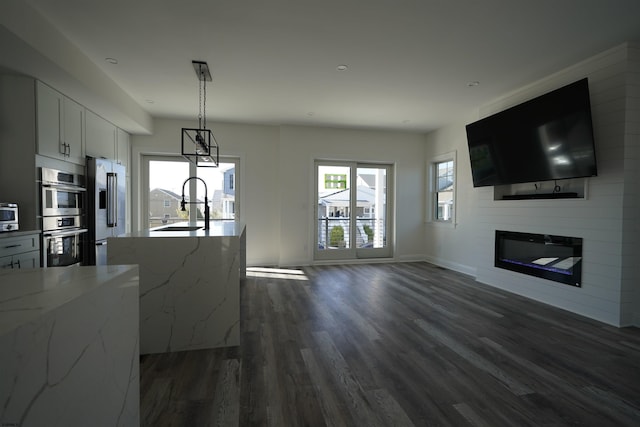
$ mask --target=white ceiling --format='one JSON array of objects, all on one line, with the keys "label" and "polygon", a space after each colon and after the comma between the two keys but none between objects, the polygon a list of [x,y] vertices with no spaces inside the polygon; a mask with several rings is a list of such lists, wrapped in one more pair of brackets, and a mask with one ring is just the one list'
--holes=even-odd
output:
[{"label": "white ceiling", "polygon": [[[640,0],[273,0],[25,0],[35,8],[150,115],[156,117],[197,118],[198,82],[190,61],[205,60],[211,68],[214,82],[208,84],[207,119],[217,121],[375,128],[424,132],[434,129],[496,97],[628,40],[640,41]],[[117,66],[106,62],[104,58],[117,58]],[[340,64],[348,65],[346,72],[335,69]],[[468,87],[470,81],[481,82],[478,86]]]}]

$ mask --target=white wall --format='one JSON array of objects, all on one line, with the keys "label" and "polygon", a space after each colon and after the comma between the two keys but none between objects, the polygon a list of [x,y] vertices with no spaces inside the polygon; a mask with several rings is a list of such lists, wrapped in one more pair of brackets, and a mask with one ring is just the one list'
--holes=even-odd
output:
[{"label": "white wall", "polygon": [[455,218],[453,227],[447,224],[426,221],[425,246],[426,258],[429,262],[471,275],[476,275],[475,251],[469,250],[469,239],[474,234],[475,222],[469,219],[476,217],[476,193],[470,184],[471,180],[470,160],[468,154],[465,124],[475,121],[476,117],[462,118],[452,125],[438,130],[427,135],[426,160],[426,167],[433,162],[435,157],[452,152],[456,153],[456,165]]},{"label": "white wall", "polygon": [[627,77],[627,92],[624,167],[625,177],[623,211],[623,224],[622,295],[622,324],[634,324],[640,327],[640,184],[640,43],[630,44],[628,52],[629,70]]},{"label": "white wall", "polygon": [[313,189],[314,159],[342,159],[395,164],[395,195],[396,213],[395,222],[396,260],[420,260],[424,258],[423,242],[421,237],[423,233],[424,167],[424,135],[406,133],[289,126],[281,128],[280,151],[280,169],[279,190],[281,194],[281,232],[280,265],[302,264],[311,260],[313,247],[313,231],[316,227],[312,217],[317,202],[313,200]]},{"label": "white wall", "polygon": [[[638,210],[636,182],[634,189],[625,191],[625,180],[638,174],[638,122],[636,117],[634,124],[626,117],[628,94],[629,45],[624,44],[519,90],[480,108],[477,117],[469,119],[467,123],[517,104],[584,77],[589,77],[599,175],[589,179],[587,199],[559,200],[533,200],[511,201],[494,200],[493,187],[472,188],[464,124],[459,122],[447,128],[428,135],[427,159],[440,153],[449,144],[458,150],[458,226],[454,229],[427,227],[425,238],[427,258],[446,266],[461,263],[460,271],[475,272],[477,280],[501,288],[615,325],[627,325],[632,323],[630,312],[637,286],[637,271],[627,270],[629,295],[622,298],[623,260],[635,257],[634,265],[638,263],[637,226]],[[495,229],[524,232],[555,234],[583,238],[583,284],[578,288],[493,267]],[[623,234],[631,226],[637,227],[633,250],[623,246]],[[622,313],[623,298],[630,307]],[[637,97],[632,103],[638,104]]]},{"label": "white wall", "polygon": [[[396,237],[397,243],[396,260],[424,260],[423,240],[424,136],[418,134],[289,126],[272,126],[214,123],[210,126],[220,146],[220,154],[240,157],[241,217],[247,226],[247,261],[249,265],[270,265],[289,266],[310,264],[312,260],[315,203],[313,199],[313,162],[314,158],[337,159],[393,163],[396,168]],[[192,122],[158,119],[154,122],[154,134],[149,136],[132,135],[131,139],[132,147],[132,185],[133,189],[134,229],[139,229],[141,153],[180,153],[180,131],[182,127],[193,126]]]}]

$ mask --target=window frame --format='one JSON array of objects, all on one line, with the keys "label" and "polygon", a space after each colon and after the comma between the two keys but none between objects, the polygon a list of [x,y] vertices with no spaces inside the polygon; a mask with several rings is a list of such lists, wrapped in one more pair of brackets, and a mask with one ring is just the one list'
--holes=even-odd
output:
[{"label": "window frame", "polygon": [[[426,212],[426,222],[434,225],[454,227],[458,224],[456,220],[457,214],[457,151],[451,151],[431,158],[427,166],[427,186],[428,190]],[[453,204],[451,218],[446,220],[438,218],[438,198],[439,192],[437,187],[438,183],[438,165],[447,162],[453,162],[452,173],[453,178],[452,195]]]}]

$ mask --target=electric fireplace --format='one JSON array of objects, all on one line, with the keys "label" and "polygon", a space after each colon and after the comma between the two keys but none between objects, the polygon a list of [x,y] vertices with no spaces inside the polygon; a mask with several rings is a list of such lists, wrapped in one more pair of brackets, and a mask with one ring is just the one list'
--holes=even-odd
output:
[{"label": "electric fireplace", "polygon": [[569,285],[581,287],[582,247],[582,238],[504,231],[496,230],[495,241],[495,266],[501,268],[550,280]]}]

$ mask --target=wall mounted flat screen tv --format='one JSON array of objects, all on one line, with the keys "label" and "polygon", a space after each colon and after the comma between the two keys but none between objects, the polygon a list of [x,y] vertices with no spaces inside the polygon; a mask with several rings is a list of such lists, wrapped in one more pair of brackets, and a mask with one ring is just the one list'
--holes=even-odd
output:
[{"label": "wall mounted flat screen tv", "polygon": [[586,78],[573,83],[468,125],[466,129],[474,187],[490,186],[597,176],[597,171],[588,82]]}]

